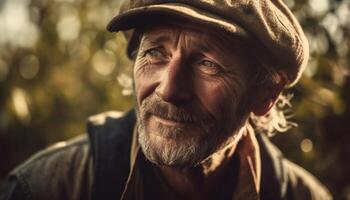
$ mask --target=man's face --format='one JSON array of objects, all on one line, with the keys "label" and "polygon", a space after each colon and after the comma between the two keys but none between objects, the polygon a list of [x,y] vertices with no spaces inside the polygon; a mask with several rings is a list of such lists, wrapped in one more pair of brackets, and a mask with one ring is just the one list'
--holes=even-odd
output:
[{"label": "man's face", "polygon": [[246,58],[242,55],[240,46],[233,42],[221,39],[205,30],[197,30],[176,26],[165,25],[151,28],[144,32],[141,40],[138,54],[135,61],[134,70],[137,115],[138,119],[137,124],[140,145],[146,157],[156,164],[182,168],[194,166],[212,154],[232,141],[246,120],[249,113],[247,105],[247,92],[249,88],[249,72],[251,67]]}]

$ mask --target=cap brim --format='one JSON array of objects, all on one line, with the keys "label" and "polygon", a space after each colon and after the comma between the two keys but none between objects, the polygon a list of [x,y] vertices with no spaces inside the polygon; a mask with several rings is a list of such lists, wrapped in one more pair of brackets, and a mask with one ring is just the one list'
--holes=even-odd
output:
[{"label": "cap brim", "polygon": [[241,37],[247,38],[248,34],[242,27],[229,21],[207,12],[190,6],[179,3],[167,3],[163,4],[153,5],[131,9],[123,13],[118,15],[111,20],[106,29],[111,32],[123,31],[135,28],[140,25],[144,24],[149,23],[148,19],[152,19],[152,16],[159,15],[178,17],[205,25],[218,28],[223,30],[234,34]]}]

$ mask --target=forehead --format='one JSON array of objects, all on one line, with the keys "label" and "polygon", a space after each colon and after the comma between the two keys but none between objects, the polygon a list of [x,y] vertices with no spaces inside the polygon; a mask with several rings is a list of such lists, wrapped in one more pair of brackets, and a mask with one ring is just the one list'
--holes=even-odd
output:
[{"label": "forehead", "polygon": [[146,35],[148,37],[170,37],[176,35],[180,33],[183,33],[187,35],[192,35],[195,37],[199,37],[201,36],[206,37],[204,36],[208,37],[208,36],[204,29],[202,29],[203,32],[201,33],[199,28],[197,28],[186,26],[173,24],[170,24],[166,25],[156,25],[148,28],[144,30],[144,35]]},{"label": "forehead", "polygon": [[203,50],[215,49],[216,50],[227,50],[232,51],[240,47],[247,46],[238,38],[234,36],[219,30],[213,30],[207,27],[199,26],[195,26],[194,24],[184,23],[172,23],[170,24],[160,24],[150,27],[143,29],[142,40],[144,41],[153,43],[172,42],[177,42],[181,39],[184,39],[187,43],[191,43],[192,48],[194,46]]}]

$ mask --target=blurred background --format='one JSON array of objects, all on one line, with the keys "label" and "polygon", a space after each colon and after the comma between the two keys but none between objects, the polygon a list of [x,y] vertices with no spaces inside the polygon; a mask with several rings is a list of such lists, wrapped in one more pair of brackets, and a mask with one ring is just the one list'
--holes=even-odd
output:
[{"label": "blurred background", "polygon": [[[57,141],[64,140],[85,132],[85,124],[88,116],[108,110],[128,111],[133,106],[131,69],[131,63],[125,55],[126,42],[121,33],[113,34],[106,31],[105,26],[118,9],[120,0],[0,0],[0,186],[3,184],[9,171],[33,153]],[[315,174],[332,192],[336,199],[350,199],[350,48],[350,0],[284,0],[300,21],[310,42],[311,58],[303,77],[298,85],[287,92],[294,93],[293,104],[294,116],[292,120],[300,125],[286,133],[277,134],[272,139],[282,150],[287,157]]]}]

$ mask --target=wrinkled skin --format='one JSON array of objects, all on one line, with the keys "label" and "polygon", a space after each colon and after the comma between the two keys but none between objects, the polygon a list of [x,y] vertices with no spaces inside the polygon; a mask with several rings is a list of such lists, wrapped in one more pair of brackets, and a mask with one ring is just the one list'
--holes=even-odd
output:
[{"label": "wrinkled skin", "polygon": [[233,141],[246,121],[251,110],[249,101],[250,77],[252,67],[247,58],[242,52],[240,46],[233,41],[227,41],[212,34],[206,30],[194,29],[171,25],[161,25],[146,30],[142,36],[134,67],[135,90],[137,107],[139,142],[146,157],[151,161],[159,165],[182,168],[195,166],[209,156]]}]

